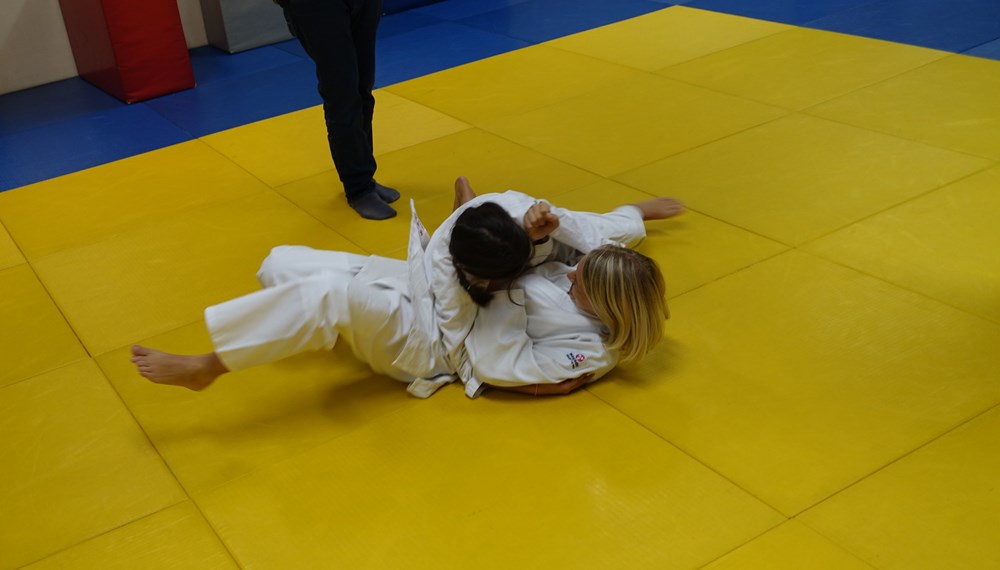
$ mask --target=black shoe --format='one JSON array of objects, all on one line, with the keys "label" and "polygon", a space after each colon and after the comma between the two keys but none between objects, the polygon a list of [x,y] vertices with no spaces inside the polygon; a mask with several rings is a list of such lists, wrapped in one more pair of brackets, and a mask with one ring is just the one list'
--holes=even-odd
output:
[{"label": "black shoe", "polygon": [[360,214],[364,218],[374,220],[381,220],[395,217],[397,214],[396,210],[383,201],[373,190],[360,196],[348,199],[348,204]]},{"label": "black shoe", "polygon": [[382,185],[375,181],[375,192],[381,200],[388,204],[394,202],[400,198],[400,193],[395,189]]}]

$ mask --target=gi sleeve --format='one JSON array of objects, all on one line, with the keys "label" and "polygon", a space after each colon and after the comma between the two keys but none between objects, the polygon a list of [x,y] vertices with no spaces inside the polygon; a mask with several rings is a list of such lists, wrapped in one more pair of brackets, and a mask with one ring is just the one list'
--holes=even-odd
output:
[{"label": "gi sleeve", "polygon": [[614,243],[628,247],[634,247],[647,236],[641,212],[635,206],[622,206],[609,213],[601,214],[574,211],[552,206],[552,211],[559,217],[560,226],[552,232],[551,237],[572,247],[584,254],[596,248],[609,243]]}]

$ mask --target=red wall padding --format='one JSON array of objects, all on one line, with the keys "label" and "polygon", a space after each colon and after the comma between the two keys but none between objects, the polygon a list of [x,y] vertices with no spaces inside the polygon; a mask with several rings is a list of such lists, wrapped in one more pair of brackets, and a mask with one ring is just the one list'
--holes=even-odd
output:
[{"label": "red wall padding", "polygon": [[130,103],[193,87],[195,83],[176,0],[59,0],[79,75],[110,94]]}]

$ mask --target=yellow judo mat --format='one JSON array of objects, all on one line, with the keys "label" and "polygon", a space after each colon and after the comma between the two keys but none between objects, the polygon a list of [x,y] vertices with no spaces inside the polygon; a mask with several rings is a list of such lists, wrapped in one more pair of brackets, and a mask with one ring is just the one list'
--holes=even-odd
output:
[{"label": "yellow judo mat", "polygon": [[[658,12],[378,90],[375,139],[380,181],[403,192],[399,217],[382,223],[362,220],[347,207],[329,157],[320,107],[305,110],[0,194],[0,568],[687,569],[998,568],[1000,557],[1000,62],[673,6]],[[652,355],[571,396],[538,399],[494,392],[472,401],[454,384],[425,401],[410,397],[399,382],[373,374],[344,347],[226,376],[202,394],[150,384],[127,361],[133,342],[184,354],[211,350],[201,319],[204,307],[257,289],[254,271],[273,245],[289,244],[404,257],[411,197],[429,227],[437,226],[452,206],[451,183],[465,174],[479,193],[516,189],[567,208],[599,211],[652,196],[677,196],[690,207],[680,218],[652,222],[641,250],[659,261],[667,278],[671,310],[666,339]]]}]

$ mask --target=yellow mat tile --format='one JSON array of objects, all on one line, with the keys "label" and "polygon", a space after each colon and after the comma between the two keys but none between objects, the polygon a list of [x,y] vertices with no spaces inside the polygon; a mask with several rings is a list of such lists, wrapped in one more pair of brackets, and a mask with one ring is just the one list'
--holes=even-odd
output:
[{"label": "yellow mat tile", "polygon": [[454,181],[459,176],[467,176],[477,193],[499,192],[514,189],[539,198],[552,198],[568,191],[599,181],[599,177],[591,173],[479,129],[473,129],[381,156],[381,162],[388,178],[404,191],[404,197],[412,197],[419,201],[443,197],[449,200],[453,199]]},{"label": "yellow mat tile", "polygon": [[994,167],[853,225],[805,246],[807,250],[993,320],[1000,324],[1000,266],[997,262],[997,253],[1000,249],[1000,227],[997,223],[997,214],[1000,210],[1000,167]]},{"label": "yellow mat tile", "polygon": [[[318,106],[203,137],[202,140],[270,186],[274,187],[327,171],[335,171],[329,149],[322,107]],[[375,119],[373,125],[375,154],[378,155],[467,129],[469,125],[436,111],[382,90],[377,90]],[[343,194],[343,188],[338,181],[333,191]]]},{"label": "yellow mat tile", "polygon": [[[110,352],[97,358],[100,365],[181,483],[192,493],[204,491],[355,430],[390,412],[418,401],[408,395],[403,384],[375,373],[353,357],[347,344],[340,343],[334,351],[306,354],[277,363],[223,376],[212,386],[201,393],[152,383],[137,375],[127,348]],[[203,324],[199,322],[144,341],[144,345],[180,354],[201,354],[213,350]]]},{"label": "yellow mat tile", "polygon": [[801,570],[806,567],[812,570],[864,570],[873,568],[802,524],[793,520],[774,529],[715,562],[706,566],[704,570],[744,570],[749,569],[786,570]]},{"label": "yellow mat tile", "polygon": [[548,198],[601,179],[591,174],[476,129],[472,129],[380,156],[380,181],[401,191],[402,197],[394,206],[399,214],[395,219],[378,222],[377,231],[373,231],[372,223],[359,218],[348,206],[342,194],[331,194],[331,188],[336,182],[335,173],[328,172],[280,187],[278,191],[300,207],[371,253],[386,255],[405,246],[409,229],[409,199],[415,199],[421,220],[431,231],[450,214],[453,205],[454,181],[459,175],[466,175],[479,193],[500,192],[513,188],[538,197]]},{"label": "yellow mat tile", "polygon": [[946,56],[946,52],[819,30],[795,28],[659,71],[665,76],[731,94],[790,109],[801,109],[889,78]]},{"label": "yellow mat tile", "polygon": [[617,177],[625,183],[656,194],[674,194],[686,201],[692,208],[788,244],[798,244],[823,235],[855,221],[986,167],[990,162],[978,158],[808,116],[792,115],[685,153],[676,155]]},{"label": "yellow mat tile", "polygon": [[0,225],[0,270],[26,262],[18,247],[13,241],[3,225]]},{"label": "yellow mat tile", "polygon": [[24,264],[0,271],[0,339],[0,360],[3,364],[0,368],[0,387],[39,373],[50,370],[87,356],[83,347],[29,266]]},{"label": "yellow mat tile", "polygon": [[0,502],[3,506],[3,515],[0,519],[0,564],[5,568],[15,568],[183,500],[184,494],[114,391],[91,360],[82,361],[0,389],[0,452],[4,466],[0,471]]},{"label": "yellow mat tile", "polygon": [[376,94],[376,112],[373,125],[374,133],[374,150],[376,155],[381,155],[427,141],[471,128],[471,125],[423,105],[380,89]]},{"label": "yellow mat tile", "polygon": [[609,212],[620,206],[652,199],[655,195],[603,178],[598,178],[594,182],[577,189],[544,198],[549,202],[557,206],[573,210],[603,213]]},{"label": "yellow mat tile", "polygon": [[261,191],[265,187],[243,170],[200,142],[191,141],[6,192],[0,193],[0,217],[27,257],[33,259],[59,251],[92,243],[155,222],[165,217],[210,203],[223,203]]},{"label": "yellow mat tile", "polygon": [[790,29],[788,25],[679,6],[674,6],[649,14],[550,41],[546,45],[579,53],[651,72]]},{"label": "yellow mat tile", "polygon": [[204,307],[256,289],[255,272],[272,247],[283,244],[299,244],[328,249],[357,250],[349,242],[269,190],[244,199],[191,211],[92,245],[51,255],[38,260],[35,264],[38,275],[90,352],[95,355],[111,350],[200,319]]},{"label": "yellow mat tile", "polygon": [[189,501],[185,501],[71,548],[48,557],[37,563],[27,566],[22,570],[45,570],[99,568],[103,570],[171,570],[187,568],[209,569],[237,569],[236,565],[222,544],[197,510]]},{"label": "yellow mat tile", "polygon": [[201,137],[200,140],[228,158],[268,185],[274,186],[334,168],[329,150],[322,106],[314,106],[305,109]]},{"label": "yellow mat tile", "polygon": [[668,221],[647,223],[647,238],[638,249],[658,262],[666,281],[668,298],[677,296],[784,251],[788,248],[768,239],[692,211],[678,218]]},{"label": "yellow mat tile", "polygon": [[859,273],[801,253],[787,252],[674,299],[665,343],[639,364],[619,371],[620,381],[597,383],[591,391],[788,516],[796,514],[1000,401],[1000,389],[993,372],[1000,367],[1000,327]]},{"label": "yellow mat tile", "polygon": [[604,176],[620,173],[776,118],[784,114],[782,110],[652,75],[642,76],[537,110],[508,118],[484,121],[479,124],[486,130],[543,153]]},{"label": "yellow mat tile", "polygon": [[[278,187],[276,191],[300,208],[351,241],[356,250],[382,255],[406,245],[409,233],[410,215],[409,201],[412,196],[408,187],[393,184],[384,177],[382,183],[397,188],[403,197],[392,205],[399,214],[394,218],[375,222],[361,218],[348,204],[335,171],[329,171]],[[424,209],[419,210],[422,222],[429,224]]]},{"label": "yellow mat tile", "polygon": [[615,84],[640,74],[635,70],[587,56],[541,46],[536,46],[529,49],[521,49],[391,86],[387,90],[465,121],[474,122],[519,114],[555,103],[610,84]]},{"label": "yellow mat tile", "polygon": [[470,402],[455,385],[441,393],[338,440],[198,497],[197,501],[240,564],[246,567],[445,568],[690,568],[705,563],[783,520],[778,514],[585,392],[565,398],[488,397]]},{"label": "yellow mat tile", "polygon": [[[636,249],[657,261],[666,280],[668,297],[673,297],[786,250],[786,246],[692,211],[688,211],[673,219],[646,222],[647,237]],[[650,199],[651,195],[609,180],[602,181],[561,195],[551,201],[556,205],[599,212],[609,211],[620,205]],[[664,192],[670,194],[669,188]]]},{"label": "yellow mat tile", "polygon": [[1000,114],[1000,61],[955,55],[809,109],[809,113],[919,141],[995,159],[1000,159],[1000,138],[996,134]]},{"label": "yellow mat tile", "polygon": [[1000,568],[1000,496],[997,492],[997,482],[1000,478],[1000,410],[996,408],[868,478],[802,515],[803,522],[848,548],[879,568],[907,570],[950,568]]}]

